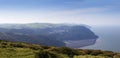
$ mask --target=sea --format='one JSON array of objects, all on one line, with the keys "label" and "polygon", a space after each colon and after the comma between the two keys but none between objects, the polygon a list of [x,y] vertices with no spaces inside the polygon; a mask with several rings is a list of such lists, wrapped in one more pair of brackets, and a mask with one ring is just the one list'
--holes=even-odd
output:
[{"label": "sea", "polygon": [[105,50],[109,51],[120,52],[120,26],[114,25],[110,25],[112,26],[92,26],[91,29],[95,34],[99,36],[99,37],[93,45],[86,46],[82,47],[79,48],[83,49],[90,49],[99,50],[103,50],[107,51]]}]

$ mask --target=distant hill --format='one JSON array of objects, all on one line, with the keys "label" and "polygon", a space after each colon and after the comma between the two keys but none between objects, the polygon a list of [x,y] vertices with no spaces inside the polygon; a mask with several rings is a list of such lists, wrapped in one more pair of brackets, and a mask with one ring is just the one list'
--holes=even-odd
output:
[{"label": "distant hill", "polygon": [[60,46],[65,46],[65,43],[64,42],[53,39],[51,39],[47,37],[39,35],[29,35],[21,34],[7,33],[0,33],[0,39],[3,40],[7,40],[15,42],[23,42],[36,44],[40,44],[48,46],[57,46],[62,47]]},{"label": "distant hill", "polygon": [[4,41],[0,40],[0,58],[19,58],[17,57],[22,58],[120,58],[120,53],[116,53],[111,51],[107,51],[95,50],[89,50],[77,49],[73,49],[66,47],[61,47],[47,46],[32,44],[17,42]]},{"label": "distant hill", "polygon": [[[91,30],[84,25],[67,24],[58,24],[42,23],[31,23],[29,24],[0,24],[0,30],[1,34],[0,35],[1,37],[3,36],[3,38],[1,38],[0,38],[1,40],[5,38],[5,40],[9,40],[14,41],[24,42],[33,43],[46,45],[51,46],[49,45],[58,46],[66,46],[66,45],[65,41],[74,40],[82,40],[91,39],[95,39],[95,40],[92,44],[94,44],[94,42],[95,42],[98,37],[98,36],[94,34]],[[3,33],[7,35],[6,36],[1,35],[3,34]],[[84,43],[86,44],[85,46],[89,44],[89,45],[92,45],[88,43],[88,44]],[[9,38],[6,38],[7,37]]]}]

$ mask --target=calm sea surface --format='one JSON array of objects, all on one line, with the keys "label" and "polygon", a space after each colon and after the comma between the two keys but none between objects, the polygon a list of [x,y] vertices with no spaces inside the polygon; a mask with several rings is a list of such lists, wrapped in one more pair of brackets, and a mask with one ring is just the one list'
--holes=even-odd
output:
[{"label": "calm sea surface", "polygon": [[85,47],[81,47],[84,49],[94,49],[107,50],[118,52],[120,52],[120,26],[94,26],[91,28],[93,32],[99,36],[99,37],[94,45],[87,46]]}]

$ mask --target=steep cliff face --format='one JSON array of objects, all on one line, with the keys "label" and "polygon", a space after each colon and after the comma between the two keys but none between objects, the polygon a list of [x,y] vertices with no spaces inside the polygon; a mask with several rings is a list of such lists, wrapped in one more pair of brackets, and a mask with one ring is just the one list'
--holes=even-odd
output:
[{"label": "steep cliff face", "polygon": [[[88,28],[84,26],[80,25],[76,25],[62,24],[53,24],[43,23],[45,24],[41,23],[35,23],[31,24],[7,24],[9,25],[5,24],[0,25],[0,32],[3,32],[0,35],[1,38],[0,39],[4,39],[8,40],[8,39],[10,40],[24,42],[33,43],[47,45],[60,46],[64,46],[66,45],[67,47],[67,43],[64,41],[68,41],[72,40],[70,41],[82,40],[95,39],[95,40],[99,37],[97,36]],[[82,46],[86,45],[90,45],[92,43],[88,44],[90,43],[86,44],[87,43],[83,44],[85,43],[84,42],[80,43]],[[5,36],[2,37],[1,35],[3,35],[3,33],[7,35]],[[95,42],[94,40],[93,44]]]}]

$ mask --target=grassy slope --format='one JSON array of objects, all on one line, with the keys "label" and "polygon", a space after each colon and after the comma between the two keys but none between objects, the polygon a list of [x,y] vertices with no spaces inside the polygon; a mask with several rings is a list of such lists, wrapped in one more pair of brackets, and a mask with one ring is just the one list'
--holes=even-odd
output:
[{"label": "grassy slope", "polygon": [[30,49],[25,48],[27,49],[23,48],[0,48],[0,58],[34,58],[35,56],[34,51]]},{"label": "grassy slope", "polygon": [[116,58],[120,58],[120,54],[119,53],[115,53],[110,51],[106,51],[94,50],[84,50],[80,49],[78,50],[65,47],[57,48],[59,47],[48,46],[50,47],[46,46],[36,45],[32,44],[22,43],[17,42],[19,43],[4,41],[0,41],[0,58],[109,58],[111,57]]}]

